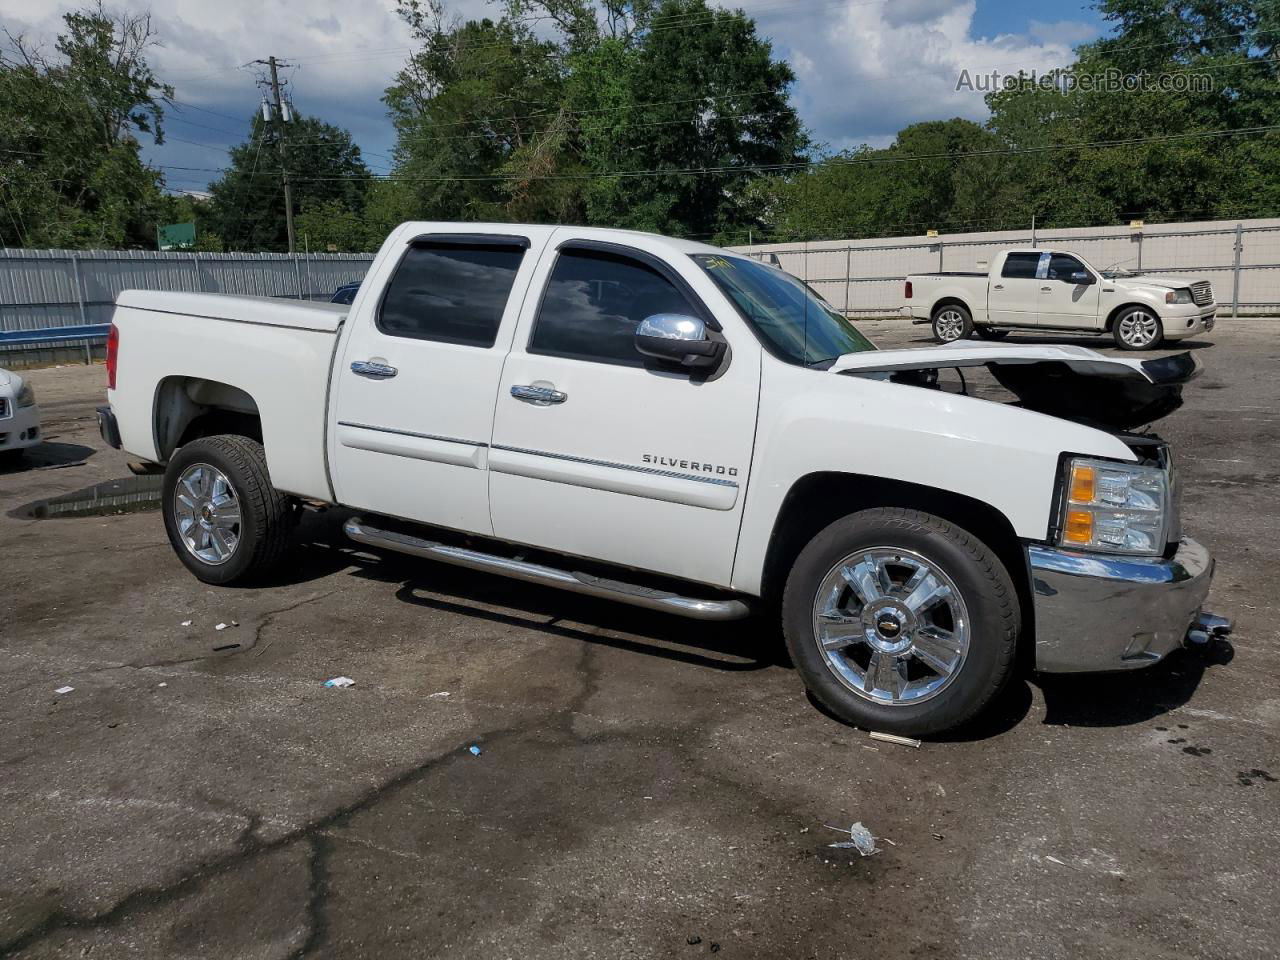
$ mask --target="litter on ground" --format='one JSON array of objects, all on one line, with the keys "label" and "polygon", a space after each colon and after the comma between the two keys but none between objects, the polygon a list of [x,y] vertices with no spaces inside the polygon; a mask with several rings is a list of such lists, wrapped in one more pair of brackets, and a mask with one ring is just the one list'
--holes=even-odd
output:
[{"label": "litter on ground", "polygon": [[916,748],[921,746],[921,740],[903,736],[875,731],[869,733],[870,738],[878,741]]},{"label": "litter on ground", "polygon": [[189,619],[182,622],[180,626],[188,627],[192,625],[193,621]]},{"label": "litter on ground", "polygon": [[339,676],[325,681],[324,686],[327,688],[345,688],[354,685],[355,681],[351,678],[343,676]]},{"label": "litter on ground", "polygon": [[68,693],[73,692],[75,688],[71,686],[62,686],[62,687],[55,689],[54,693],[59,695]]},{"label": "litter on ground", "polygon": [[472,755],[476,756],[480,756],[482,752],[481,748],[477,745],[473,745],[469,747],[469,751]]},{"label": "litter on ground", "polygon": [[867,828],[860,822],[856,822],[848,829],[825,824],[826,828],[849,834],[850,840],[831,843],[828,847],[840,849],[856,849],[862,857],[867,857],[880,852],[875,843],[875,838]]}]

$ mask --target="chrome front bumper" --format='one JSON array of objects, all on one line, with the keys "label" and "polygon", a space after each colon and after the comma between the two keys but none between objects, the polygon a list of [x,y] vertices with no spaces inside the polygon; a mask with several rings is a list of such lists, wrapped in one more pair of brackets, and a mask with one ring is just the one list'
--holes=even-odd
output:
[{"label": "chrome front bumper", "polygon": [[1076,552],[1029,544],[1028,557],[1032,579],[1036,644],[1035,669],[1044,672],[1083,672],[1131,669],[1153,664],[1188,641],[1189,633],[1201,627],[1200,610],[1210,587],[1215,562],[1206,549],[1194,540],[1184,539],[1172,558],[1141,558]]}]

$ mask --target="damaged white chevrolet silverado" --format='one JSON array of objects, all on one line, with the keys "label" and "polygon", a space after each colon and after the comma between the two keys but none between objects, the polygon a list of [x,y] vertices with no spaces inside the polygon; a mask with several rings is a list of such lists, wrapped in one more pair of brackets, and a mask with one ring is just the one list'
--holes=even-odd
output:
[{"label": "damaged white chevrolet silverado", "polygon": [[954,272],[912,275],[906,278],[904,311],[921,323],[930,323],[938,343],[951,343],[976,333],[983,339],[1000,339],[1012,330],[1111,336],[1121,349],[1148,350],[1158,347],[1163,340],[1184,338],[1213,330],[1217,308],[1209,280],[1097,270],[1080,256],[1063,251],[1031,249],[1002,251],[985,272]]},{"label": "damaged white chevrolet silverado", "polygon": [[[1199,363],[1187,355],[1139,362],[1076,348],[971,344],[881,352],[803,284],[776,268],[708,246],[641,233],[575,227],[409,223],[387,239],[350,307],[232,296],[128,291],[119,296],[109,346],[109,405],[99,411],[106,441],[165,469],[163,518],[177,557],[205,583],[229,583],[263,575],[281,563],[300,509],[320,503],[347,507],[346,535],[367,545],[695,618],[722,620],[777,609],[792,659],[812,694],[840,718],[876,729],[923,735],[960,725],[986,706],[1018,664],[1043,671],[1121,670],[1153,663],[1185,642],[1203,642],[1230,624],[1201,613],[1214,565],[1209,554],[1180,530],[1178,484],[1167,445],[1153,434],[1125,432],[1173,410]],[[1012,396],[1000,403],[939,388],[939,368],[986,368]]]}]

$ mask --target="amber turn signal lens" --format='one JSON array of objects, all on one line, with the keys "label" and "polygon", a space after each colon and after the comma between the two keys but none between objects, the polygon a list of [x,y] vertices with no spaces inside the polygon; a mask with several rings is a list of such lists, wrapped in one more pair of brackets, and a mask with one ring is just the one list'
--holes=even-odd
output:
[{"label": "amber turn signal lens", "polygon": [[1092,503],[1095,496],[1095,489],[1096,475],[1093,467],[1076,464],[1072,466],[1070,488],[1070,501],[1080,503]]},{"label": "amber turn signal lens", "polygon": [[1093,514],[1087,511],[1071,511],[1067,514],[1063,538],[1065,542],[1084,545],[1091,543],[1093,536]]}]

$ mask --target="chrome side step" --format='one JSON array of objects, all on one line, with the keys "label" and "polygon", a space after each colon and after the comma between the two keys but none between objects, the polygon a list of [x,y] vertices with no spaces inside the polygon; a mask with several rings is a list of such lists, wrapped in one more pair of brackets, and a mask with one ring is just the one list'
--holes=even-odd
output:
[{"label": "chrome side step", "polygon": [[749,613],[748,604],[736,599],[707,600],[688,597],[639,585],[551,567],[428,540],[374,527],[357,516],[344,523],[344,531],[349,538],[359,543],[534,583],[555,587],[573,592],[702,620],[721,621],[742,618]]}]

